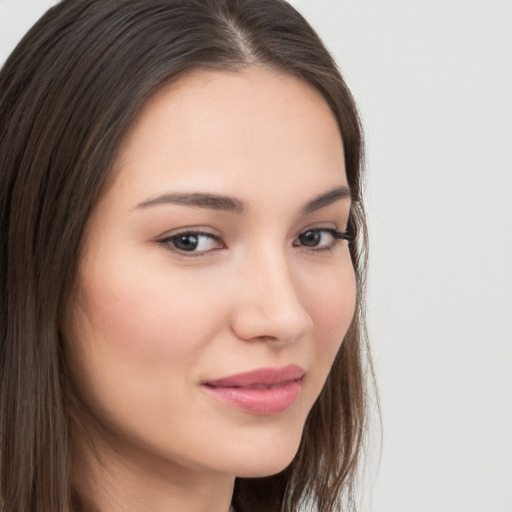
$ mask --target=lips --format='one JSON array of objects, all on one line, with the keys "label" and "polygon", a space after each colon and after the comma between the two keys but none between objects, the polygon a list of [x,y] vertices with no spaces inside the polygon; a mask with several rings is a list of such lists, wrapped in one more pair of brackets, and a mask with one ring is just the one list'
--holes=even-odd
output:
[{"label": "lips", "polygon": [[203,383],[202,388],[210,395],[229,405],[236,407],[244,411],[257,415],[267,416],[281,413],[293,406],[297,401],[301,393],[302,383],[305,372],[301,367],[293,365],[280,368],[264,368],[217,379]]}]

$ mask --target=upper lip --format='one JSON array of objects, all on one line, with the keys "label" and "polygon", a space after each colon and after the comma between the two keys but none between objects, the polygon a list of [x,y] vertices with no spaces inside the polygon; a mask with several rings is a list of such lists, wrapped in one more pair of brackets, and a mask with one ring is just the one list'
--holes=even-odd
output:
[{"label": "upper lip", "polygon": [[281,368],[262,368],[243,373],[236,374],[218,379],[214,380],[209,380],[203,384],[214,387],[242,387],[265,386],[272,386],[302,379],[305,373],[304,369],[296,365],[289,365]]}]

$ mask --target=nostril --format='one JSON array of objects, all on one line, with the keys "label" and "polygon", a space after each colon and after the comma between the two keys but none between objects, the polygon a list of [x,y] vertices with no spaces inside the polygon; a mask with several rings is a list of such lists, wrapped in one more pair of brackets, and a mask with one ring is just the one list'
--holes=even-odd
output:
[{"label": "nostril", "polygon": [[232,290],[233,296],[233,308],[231,312],[231,327],[236,336],[240,339],[271,343],[292,343],[299,340],[311,329],[313,322],[310,313],[301,300],[296,277],[291,268],[288,254],[276,251],[275,245],[260,244],[244,258],[240,268],[237,281],[238,285]]},{"label": "nostril", "polygon": [[255,305],[245,304],[239,304],[233,314],[231,322],[233,331],[238,338],[248,341],[258,341],[262,342],[287,344],[296,342],[300,340],[312,326],[312,322],[311,318],[305,309],[299,303],[292,307],[272,308],[258,307]]}]

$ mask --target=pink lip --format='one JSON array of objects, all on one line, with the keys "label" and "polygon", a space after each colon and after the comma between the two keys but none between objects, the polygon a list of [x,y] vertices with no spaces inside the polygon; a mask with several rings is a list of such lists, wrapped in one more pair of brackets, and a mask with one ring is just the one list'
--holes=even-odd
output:
[{"label": "pink lip", "polygon": [[238,374],[206,382],[202,386],[204,390],[218,399],[253,414],[266,416],[278,414],[288,409],[295,404],[301,392],[302,382],[305,372],[300,366],[290,365],[282,368],[264,368],[245,373]]}]

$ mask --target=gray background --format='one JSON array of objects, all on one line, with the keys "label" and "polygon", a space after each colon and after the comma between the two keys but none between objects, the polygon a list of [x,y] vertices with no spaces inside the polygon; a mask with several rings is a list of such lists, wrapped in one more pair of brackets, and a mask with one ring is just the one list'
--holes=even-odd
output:
[{"label": "gray background", "polygon": [[[368,144],[368,204],[371,239],[371,266],[369,296],[369,320],[382,400],[384,441],[380,466],[376,449],[371,454],[363,509],[379,512],[512,512],[512,200],[512,2],[503,0],[295,0],[295,4],[315,26],[333,52],[360,106]],[[53,1],[49,0],[0,0],[0,63],[4,60],[23,33]]]}]

